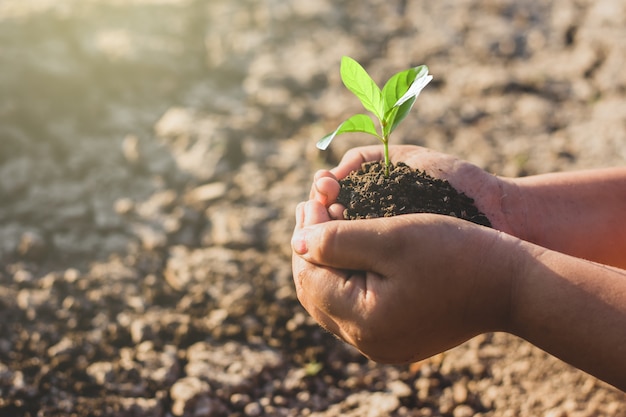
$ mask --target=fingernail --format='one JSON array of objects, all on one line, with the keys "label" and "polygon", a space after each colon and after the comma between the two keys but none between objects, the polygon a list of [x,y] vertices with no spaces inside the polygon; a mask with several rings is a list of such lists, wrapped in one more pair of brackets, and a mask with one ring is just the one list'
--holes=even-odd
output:
[{"label": "fingernail", "polygon": [[292,247],[295,252],[300,255],[306,254],[308,250],[306,238],[306,229],[300,229],[295,231],[292,239]]}]

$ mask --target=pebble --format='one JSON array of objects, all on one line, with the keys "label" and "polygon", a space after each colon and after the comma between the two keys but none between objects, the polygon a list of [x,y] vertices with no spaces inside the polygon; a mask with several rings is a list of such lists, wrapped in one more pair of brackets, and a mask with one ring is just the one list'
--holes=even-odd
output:
[{"label": "pebble", "polygon": [[262,406],[257,402],[253,402],[248,404],[244,407],[244,412],[246,416],[255,417],[262,416],[264,411]]},{"label": "pebble", "polygon": [[173,138],[191,136],[193,129],[194,111],[190,109],[178,107],[174,107],[167,110],[157,122],[155,125],[155,130],[158,136],[166,138]]},{"label": "pebble", "polygon": [[414,395],[409,385],[402,381],[396,380],[394,381],[390,381],[387,385],[387,389],[398,398],[404,398]]},{"label": "pebble", "polygon": [[453,417],[471,417],[475,415],[475,412],[470,406],[466,405],[460,405],[456,407],[455,406],[453,413]]},{"label": "pebble", "polygon": [[139,143],[139,139],[136,135],[132,134],[127,134],[124,138],[122,142],[122,152],[124,157],[129,163],[134,164],[138,162],[140,158]]},{"label": "pebble", "polygon": [[146,224],[133,224],[133,230],[134,234],[138,237],[141,243],[143,248],[149,251],[160,249],[166,247],[167,241],[167,237],[166,233],[162,230],[155,226],[151,226]]},{"label": "pebble", "polygon": [[461,404],[465,403],[468,399],[468,394],[467,381],[463,379],[462,380],[455,382],[452,388],[452,396],[456,404]]},{"label": "pebble", "polygon": [[242,408],[244,407],[251,402],[251,398],[249,395],[242,393],[235,393],[230,396],[230,401],[233,406],[238,408]]},{"label": "pebble", "polygon": [[183,416],[188,409],[193,413],[196,405],[200,398],[206,397],[210,392],[210,387],[208,383],[196,377],[185,377],[175,382],[170,389],[169,393],[173,402],[172,411],[175,416]]},{"label": "pebble", "polygon": [[34,279],[33,273],[29,271],[24,269],[18,269],[13,275],[13,281],[17,283],[23,283],[21,284],[32,282]]},{"label": "pebble", "polygon": [[112,381],[113,377],[114,367],[112,362],[94,362],[87,367],[86,372],[96,383],[100,385],[104,385],[109,382]]},{"label": "pebble", "polygon": [[219,199],[225,195],[227,190],[227,185],[222,182],[212,183],[203,185],[195,188],[186,193],[185,198],[186,203],[191,205],[195,205],[208,202]]}]

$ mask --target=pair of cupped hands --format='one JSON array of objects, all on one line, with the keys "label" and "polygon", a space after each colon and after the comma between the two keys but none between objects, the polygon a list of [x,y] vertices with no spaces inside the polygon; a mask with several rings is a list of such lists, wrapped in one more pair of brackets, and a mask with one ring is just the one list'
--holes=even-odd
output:
[{"label": "pair of cupped hands", "polygon": [[366,356],[376,361],[388,363],[401,363],[420,360],[455,346],[476,335],[488,331],[509,331],[511,278],[529,252],[519,250],[521,240],[515,237],[515,230],[524,227],[508,214],[508,205],[516,203],[516,188],[511,181],[488,173],[474,165],[451,156],[416,146],[391,146],[389,150],[391,162],[401,161],[434,177],[447,180],[453,187],[474,199],[475,206],[491,220],[493,228],[487,228],[449,216],[429,214],[410,214],[393,217],[362,220],[343,220],[343,207],[335,201],[339,192],[338,180],[361,167],[362,162],[382,160],[382,146],[353,148],[346,153],[338,166],[315,174],[309,200],[298,205],[296,211],[296,225],[291,243],[293,251],[293,273],[298,299],[304,307],[323,327],[357,348]]}]

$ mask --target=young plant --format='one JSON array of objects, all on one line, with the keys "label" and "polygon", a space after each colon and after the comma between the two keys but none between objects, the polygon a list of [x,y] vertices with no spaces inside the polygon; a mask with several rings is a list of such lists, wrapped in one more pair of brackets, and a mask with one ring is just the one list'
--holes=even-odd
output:
[{"label": "young plant", "polygon": [[371,112],[379,121],[380,131],[377,130],[372,119],[367,114],[356,114],[345,121],[333,132],[325,136],[317,142],[317,147],[322,150],[326,149],[337,135],[352,132],[360,132],[370,134],[378,138],[384,146],[384,153],[385,175],[389,176],[390,165],[388,147],[390,134],[408,114],[422,89],[432,80],[432,76],[428,74],[428,66],[422,65],[397,73],[390,78],[381,90],[361,65],[352,58],[344,56],[341,61],[340,72],[342,81],[347,88],[359,98],[365,109]]}]

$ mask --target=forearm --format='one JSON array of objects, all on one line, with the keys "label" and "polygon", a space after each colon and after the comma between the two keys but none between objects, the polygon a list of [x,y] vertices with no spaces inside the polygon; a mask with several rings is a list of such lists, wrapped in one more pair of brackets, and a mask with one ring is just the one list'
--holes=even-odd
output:
[{"label": "forearm", "polygon": [[583,260],[556,252],[535,247],[531,249],[533,253],[523,271],[514,280],[511,299],[511,332],[525,339],[567,362],[626,391],[626,271]]},{"label": "forearm", "polygon": [[503,207],[511,217],[511,226],[516,236],[544,247],[571,255],[622,268],[626,267],[626,174],[626,168],[614,168],[608,169],[539,175],[510,180],[507,185],[511,191],[503,199]]}]

